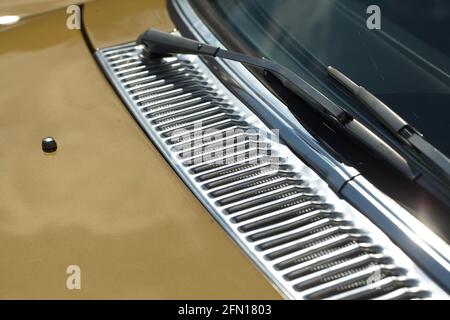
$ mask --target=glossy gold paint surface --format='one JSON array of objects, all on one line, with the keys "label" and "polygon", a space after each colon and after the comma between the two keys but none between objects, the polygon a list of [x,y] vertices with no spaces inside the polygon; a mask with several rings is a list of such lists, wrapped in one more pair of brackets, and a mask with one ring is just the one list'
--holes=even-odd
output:
[{"label": "glossy gold paint surface", "polygon": [[72,4],[81,4],[94,0],[29,0],[0,0],[0,16],[9,15],[17,15],[21,17],[26,17],[43,13],[57,9],[66,7]]},{"label": "glossy gold paint surface", "polygon": [[169,17],[166,7],[166,0],[135,0],[131,1],[113,0],[98,0],[84,5],[84,21],[88,35],[92,43],[95,48],[102,48],[133,41],[144,31],[149,28],[153,28],[165,31],[172,31],[174,26]]},{"label": "glossy gold paint surface", "polygon": [[[95,62],[79,30],[67,30],[65,10],[26,20],[0,34],[0,228],[0,299],[19,298],[30,299],[41,298],[75,299],[84,298],[212,299],[229,298],[272,299],[280,296],[204,209],[146,137],[116,95]],[[66,267],[78,264],[81,268],[81,290],[67,290],[66,285]],[[45,155],[41,149],[41,139],[46,136],[54,136],[60,147],[54,155]],[[106,36],[107,40],[97,40],[103,44],[113,42],[113,36]],[[118,36],[116,43],[122,42],[125,38]],[[116,27],[109,21],[112,31]]]}]

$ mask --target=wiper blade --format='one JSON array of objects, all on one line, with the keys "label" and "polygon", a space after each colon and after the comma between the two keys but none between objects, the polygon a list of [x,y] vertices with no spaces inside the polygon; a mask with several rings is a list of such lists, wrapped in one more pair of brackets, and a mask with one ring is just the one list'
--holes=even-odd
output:
[{"label": "wiper blade", "polygon": [[137,43],[143,45],[148,53],[153,55],[184,54],[202,55],[221,58],[236,61],[248,65],[260,68],[269,72],[278,78],[285,87],[304,100],[318,112],[323,116],[334,121],[347,133],[358,140],[372,151],[381,157],[410,179],[414,180],[420,175],[412,169],[407,161],[396,151],[380,138],[355,119],[346,111],[334,103],[291,70],[273,61],[226,50],[196,41],[175,35],[151,29],[149,29],[139,36]]},{"label": "wiper blade", "polygon": [[365,105],[367,110],[372,114],[392,133],[402,142],[408,146],[414,148],[422,154],[445,174],[450,178],[450,161],[446,156],[433,146],[412,126],[403,119],[389,107],[365,88],[355,83],[349,78],[341,72],[330,66],[328,70],[329,75],[336,80],[355,96],[359,100]]}]

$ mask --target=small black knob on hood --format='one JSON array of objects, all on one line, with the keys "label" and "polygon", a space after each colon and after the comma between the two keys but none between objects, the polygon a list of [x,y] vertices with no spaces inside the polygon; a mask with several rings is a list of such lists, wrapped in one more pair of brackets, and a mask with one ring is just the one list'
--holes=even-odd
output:
[{"label": "small black knob on hood", "polygon": [[42,150],[47,153],[51,153],[56,151],[57,149],[57,144],[54,138],[52,137],[47,137],[42,140]]}]

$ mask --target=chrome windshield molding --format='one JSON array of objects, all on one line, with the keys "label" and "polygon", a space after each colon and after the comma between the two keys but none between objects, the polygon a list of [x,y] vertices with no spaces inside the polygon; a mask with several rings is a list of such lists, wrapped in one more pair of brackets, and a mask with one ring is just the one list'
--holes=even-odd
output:
[{"label": "chrome windshield molding", "polygon": [[[214,74],[198,57],[186,55],[164,58],[150,58],[144,55],[141,46],[131,43],[96,51],[95,57],[129,110],[146,134],[211,215],[265,275],[278,291],[287,299],[404,298],[448,298],[447,294],[438,286],[374,224],[356,209],[336,195],[323,179],[306,165],[282,142],[275,140],[269,127],[222,84]],[[204,140],[211,134],[202,128],[215,128],[223,131],[224,126],[231,128],[239,127],[247,129],[246,137],[250,140],[257,138],[257,145],[233,141],[230,156],[243,155],[228,163],[212,162],[207,156],[221,149],[223,144],[208,148],[217,141]],[[186,140],[178,140],[177,128],[185,128],[189,134]],[[263,158],[251,152],[254,148],[269,151]],[[276,159],[279,165],[273,168],[268,160]],[[205,127],[195,127],[201,119]],[[233,131],[233,135],[241,135],[241,131]]]},{"label": "chrome windshield molding", "polygon": [[[230,60],[217,59],[219,65],[230,78],[240,87],[243,92],[259,102],[259,107],[253,111],[269,126],[280,130],[280,136],[292,150],[302,157],[308,165],[325,178],[329,186],[335,191],[339,191],[340,195],[357,209],[367,215],[374,224],[383,229],[385,233],[448,292],[450,292],[450,246],[443,241],[419,221],[409,212],[375,187],[353,168],[346,166],[335,159],[321,147],[320,143],[299,123],[284,104],[278,99],[242,64]],[[169,4],[173,9],[184,25],[197,40],[216,46],[227,49],[208,28],[202,21],[190,4],[188,0],[169,0]]]},{"label": "chrome windshield molding", "polygon": [[[370,220],[377,220],[377,224],[384,232],[394,235],[390,238],[395,242],[404,244],[405,250],[414,261],[424,261],[428,260],[429,267],[435,270],[434,275],[438,279],[442,279],[446,283],[450,282],[450,255],[449,246],[434,233],[414,217],[410,214],[392,214],[405,211],[400,205],[390,198],[385,195],[371,184],[364,177],[360,176],[349,182],[343,189],[342,193],[345,197],[354,199],[359,198],[360,203],[366,204],[364,213]],[[407,248],[412,244],[420,244],[423,250],[416,250],[416,246]],[[422,239],[427,239],[427,241],[422,241]],[[381,204],[380,199],[384,200]]]}]

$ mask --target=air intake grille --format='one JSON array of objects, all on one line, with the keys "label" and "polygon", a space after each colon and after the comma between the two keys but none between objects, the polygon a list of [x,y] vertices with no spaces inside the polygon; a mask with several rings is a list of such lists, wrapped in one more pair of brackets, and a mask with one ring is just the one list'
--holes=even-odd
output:
[{"label": "air intake grille", "polygon": [[275,139],[275,135],[245,106],[224,87],[198,58],[184,55],[158,59],[145,58],[140,47],[133,43],[97,51],[97,58],[131,112],[165,157],[208,210],[238,244],[286,297],[294,299],[402,299],[411,299],[433,297],[433,283],[376,227],[360,213],[336,196],[323,181],[285,146]]}]

